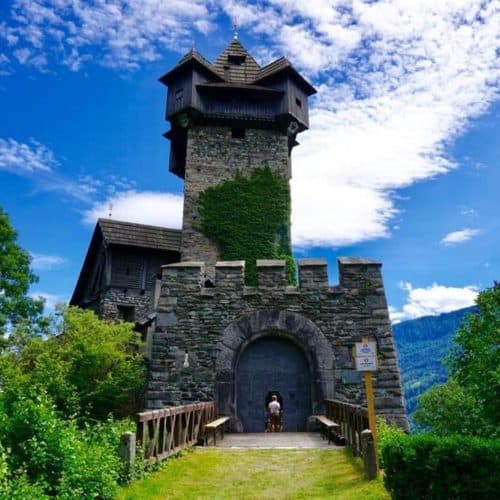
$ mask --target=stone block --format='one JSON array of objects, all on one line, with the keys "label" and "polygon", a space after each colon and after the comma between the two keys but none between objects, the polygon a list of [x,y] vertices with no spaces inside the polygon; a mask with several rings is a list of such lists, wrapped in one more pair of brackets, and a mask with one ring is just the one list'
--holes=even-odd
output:
[{"label": "stone block", "polygon": [[157,315],[156,319],[156,323],[159,328],[171,326],[177,324],[178,319],[177,315],[173,312],[158,312]]},{"label": "stone block", "polygon": [[217,288],[228,289],[241,290],[244,286],[245,261],[242,260],[238,261],[220,261],[216,263],[215,270],[215,280]]},{"label": "stone block", "polygon": [[257,260],[257,269],[258,283],[259,287],[266,288],[286,287],[287,283],[286,270],[286,260]]},{"label": "stone block", "polygon": [[326,259],[299,259],[298,264],[299,283],[301,288],[309,289],[328,288],[328,271]]},{"label": "stone block", "polygon": [[190,290],[199,289],[204,278],[205,274],[205,262],[190,262],[186,261],[162,266],[162,287],[165,286],[169,288],[171,292],[181,290]]}]

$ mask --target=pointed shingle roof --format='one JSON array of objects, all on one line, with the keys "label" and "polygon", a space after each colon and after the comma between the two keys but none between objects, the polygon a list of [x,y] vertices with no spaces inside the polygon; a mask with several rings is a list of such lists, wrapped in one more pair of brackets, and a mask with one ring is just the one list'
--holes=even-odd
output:
[{"label": "pointed shingle roof", "polygon": [[162,76],[159,80],[166,85],[168,85],[174,76],[175,77],[182,69],[191,64],[196,66],[203,71],[208,72],[211,76],[217,80],[222,80],[218,73],[214,69],[213,65],[198,52],[192,48],[188,53],[184,55],[178,63],[172,69]]},{"label": "pointed shingle roof", "polygon": [[278,73],[286,71],[294,77],[307,93],[309,96],[317,92],[308,81],[303,78],[301,74],[297,72],[288,59],[282,57],[261,68],[256,75],[255,80],[250,83],[255,84],[261,84]]},{"label": "pointed shingle roof", "polygon": [[218,57],[212,66],[217,73],[228,82],[243,84],[249,83],[255,80],[258,74],[260,67],[253,57],[251,56],[241,43],[238,38],[234,38],[226,48]]}]

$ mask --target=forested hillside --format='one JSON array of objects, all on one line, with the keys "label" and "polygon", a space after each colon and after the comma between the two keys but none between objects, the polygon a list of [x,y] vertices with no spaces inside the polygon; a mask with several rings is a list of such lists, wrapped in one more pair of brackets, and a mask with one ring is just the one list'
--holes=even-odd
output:
[{"label": "forested hillside", "polygon": [[449,352],[453,339],[454,334],[465,315],[476,311],[476,307],[470,307],[448,313],[444,313],[438,316],[429,316],[403,322],[393,326],[393,333],[397,348],[399,362],[405,393],[408,414],[410,418],[416,406],[417,397],[435,384],[442,383],[446,380],[446,371],[442,360]]}]

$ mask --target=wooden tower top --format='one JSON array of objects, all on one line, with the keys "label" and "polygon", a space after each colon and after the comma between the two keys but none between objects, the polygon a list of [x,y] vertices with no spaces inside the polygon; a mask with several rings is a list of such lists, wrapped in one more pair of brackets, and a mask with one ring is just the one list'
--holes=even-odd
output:
[{"label": "wooden tower top", "polygon": [[275,129],[288,136],[292,148],[296,143],[296,135],[309,127],[308,98],[317,91],[292,65],[284,56],[262,67],[257,62],[235,36],[213,64],[192,48],[173,68],[160,78],[161,82],[168,87],[166,118],[171,124],[171,130],[164,135],[172,142],[170,165],[170,170],[183,179],[185,166],[184,149],[187,130],[196,125]]}]

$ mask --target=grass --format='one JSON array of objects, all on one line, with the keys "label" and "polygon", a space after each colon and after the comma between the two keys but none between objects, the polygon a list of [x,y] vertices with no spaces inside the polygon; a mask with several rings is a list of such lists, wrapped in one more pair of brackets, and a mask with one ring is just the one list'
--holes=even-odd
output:
[{"label": "grass", "polygon": [[162,470],[148,475],[144,480],[135,482],[126,488],[122,488],[117,496],[118,500],[201,499],[205,498],[216,499],[318,499],[323,498],[347,500],[352,499],[374,500],[390,498],[380,479],[368,481],[363,478],[363,469],[361,461],[352,457],[348,450],[236,450],[205,448],[197,448],[180,457],[168,460]]}]

